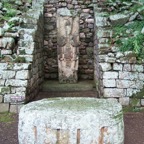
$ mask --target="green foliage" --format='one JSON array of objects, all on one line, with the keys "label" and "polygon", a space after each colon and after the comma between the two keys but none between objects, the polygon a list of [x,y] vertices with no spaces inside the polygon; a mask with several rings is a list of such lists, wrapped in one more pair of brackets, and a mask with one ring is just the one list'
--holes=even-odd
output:
[{"label": "green foliage", "polygon": [[135,21],[127,25],[121,26],[118,25],[114,27],[113,28],[114,35],[113,36],[115,40],[114,41],[115,44],[120,47],[120,50],[124,52],[127,51],[132,51],[136,53],[138,58],[144,58],[144,43],[143,45],[144,40],[144,36],[141,32],[142,29],[144,25],[144,20],[142,21]]}]

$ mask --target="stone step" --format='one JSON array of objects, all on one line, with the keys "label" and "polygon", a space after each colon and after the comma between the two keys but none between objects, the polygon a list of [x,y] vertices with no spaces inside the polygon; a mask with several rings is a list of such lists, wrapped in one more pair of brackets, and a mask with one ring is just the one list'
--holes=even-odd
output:
[{"label": "stone step", "polygon": [[36,96],[34,100],[40,100],[46,98],[62,97],[95,97],[96,99],[97,95],[96,91],[92,90],[93,91],[73,91],[75,92],[67,91],[63,92],[59,91],[54,92],[50,91],[52,92],[40,92],[37,97]]},{"label": "stone step", "polygon": [[67,84],[61,84],[57,81],[53,80],[49,80],[45,81],[42,85],[42,87],[41,91],[52,91],[56,92],[57,90],[57,92],[62,91],[60,92],[65,91],[73,91],[71,92],[76,91],[88,91],[95,90],[95,85],[93,80],[78,81],[80,82],[73,84],[65,83]]}]

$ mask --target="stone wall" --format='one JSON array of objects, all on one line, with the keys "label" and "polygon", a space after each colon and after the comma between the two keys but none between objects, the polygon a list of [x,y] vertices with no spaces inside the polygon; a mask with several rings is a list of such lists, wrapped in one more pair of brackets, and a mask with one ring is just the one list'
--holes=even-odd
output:
[{"label": "stone wall", "polygon": [[72,13],[75,9],[79,15],[80,19],[79,26],[80,24],[80,43],[81,41],[79,48],[79,61],[78,78],[81,79],[93,79],[94,73],[93,49],[94,23],[94,16],[93,5],[91,0],[81,0],[77,1],[73,0],[64,0],[66,1],[60,0],[47,0],[45,4],[44,14],[45,18],[45,22],[44,47],[44,60],[45,78],[52,79],[58,79],[58,73],[57,54],[57,32],[56,25],[57,10],[60,8],[68,8]]},{"label": "stone wall", "polygon": [[[31,100],[39,91],[40,90],[40,86],[43,80],[43,26],[43,1],[39,1],[39,3],[34,2],[33,0],[32,8],[26,13],[22,16],[23,21],[20,25],[18,36],[18,40],[17,47],[13,53],[4,53],[3,56],[7,58],[1,60],[0,67],[1,68],[0,75],[0,107],[2,107],[1,111],[6,111],[10,110],[12,112],[16,112],[17,107],[16,104],[20,105],[27,101]],[[3,48],[3,51],[7,52],[7,50]]]},{"label": "stone wall", "polygon": [[[97,80],[96,78],[96,83],[98,83],[98,90],[100,91],[101,95],[102,97],[102,95],[106,98],[118,98],[120,102],[124,105],[128,105],[132,103],[131,102],[130,97],[134,95],[137,97],[137,93],[141,91],[143,89],[144,79],[144,64],[142,58],[140,61],[137,57],[137,56],[136,52],[130,51],[121,52],[120,50],[120,46],[115,43],[112,42],[115,41],[115,31],[112,29],[118,24],[122,26],[129,24],[135,21],[136,20],[138,21],[137,17],[142,17],[140,13],[136,12],[135,13],[131,13],[130,11],[125,12],[125,14],[120,14],[108,13],[107,9],[106,4],[100,3],[98,1],[94,0],[95,18],[95,49],[94,47],[95,54],[94,52],[95,60],[95,73]],[[138,100],[138,106],[143,105],[143,95],[142,96],[138,98],[142,101]],[[118,39],[120,39],[125,38],[124,33],[122,33],[120,38],[119,36]],[[133,4],[129,5],[126,3],[128,7],[133,6],[131,5]],[[125,9],[123,5],[123,13]],[[98,70],[99,68],[100,72],[98,74]],[[126,11],[129,8],[127,7]],[[140,32],[141,34],[141,29]]]}]

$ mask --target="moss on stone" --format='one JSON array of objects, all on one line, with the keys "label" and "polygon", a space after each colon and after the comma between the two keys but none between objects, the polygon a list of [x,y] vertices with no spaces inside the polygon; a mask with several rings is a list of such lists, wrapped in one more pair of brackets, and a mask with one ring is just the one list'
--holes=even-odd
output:
[{"label": "moss on stone", "polygon": [[14,62],[19,63],[25,63],[26,61],[24,57],[17,57],[14,61]]}]

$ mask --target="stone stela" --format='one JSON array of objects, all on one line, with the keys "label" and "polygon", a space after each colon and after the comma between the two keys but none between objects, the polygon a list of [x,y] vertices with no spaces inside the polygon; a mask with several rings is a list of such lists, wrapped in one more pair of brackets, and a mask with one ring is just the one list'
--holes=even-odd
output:
[{"label": "stone stela", "polygon": [[76,83],[78,79],[77,73],[78,69],[79,55],[78,57],[79,49],[78,50],[79,42],[79,17],[76,15],[71,14],[71,12],[67,9],[61,9],[58,11],[57,18],[57,30],[58,34],[57,38],[58,44],[57,50],[58,48],[58,64],[59,82],[62,83]]}]

